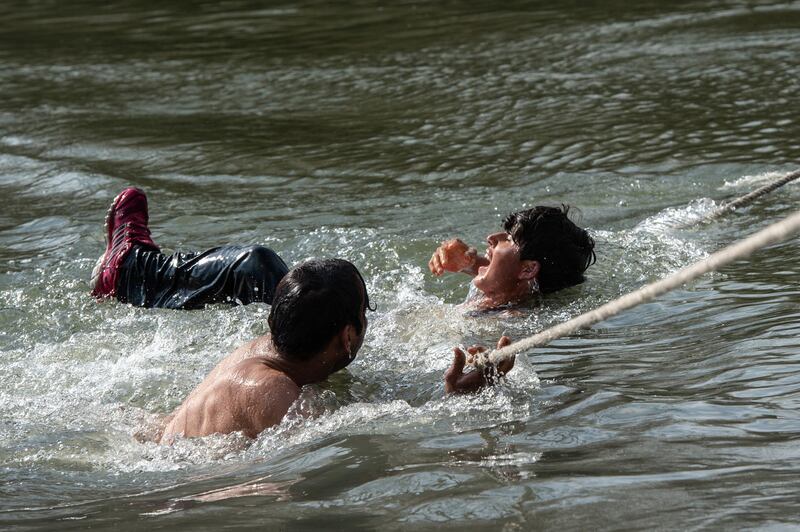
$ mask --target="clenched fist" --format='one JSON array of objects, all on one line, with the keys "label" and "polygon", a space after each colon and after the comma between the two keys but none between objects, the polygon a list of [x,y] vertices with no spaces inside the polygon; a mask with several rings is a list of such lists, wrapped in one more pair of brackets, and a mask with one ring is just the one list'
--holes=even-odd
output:
[{"label": "clenched fist", "polygon": [[477,252],[475,248],[470,248],[466,243],[459,239],[451,239],[442,243],[433,254],[428,265],[430,270],[434,275],[438,276],[442,275],[445,271],[452,272],[459,272],[472,270],[475,266],[477,259]]}]

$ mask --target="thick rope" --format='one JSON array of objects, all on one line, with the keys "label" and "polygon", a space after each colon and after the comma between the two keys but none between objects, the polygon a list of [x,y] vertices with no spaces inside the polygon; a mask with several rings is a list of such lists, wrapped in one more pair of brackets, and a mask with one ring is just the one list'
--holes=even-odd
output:
[{"label": "thick rope", "polygon": [[695,220],[679,224],[677,229],[685,229],[700,223],[709,222],[714,220],[732,211],[750,204],[758,198],[783,186],[790,182],[800,178],[800,170],[795,170],[743,196],[722,205],[700,220]]},{"label": "thick rope", "polygon": [[475,366],[484,366],[487,362],[495,365],[517,354],[545,345],[554,340],[568,335],[580,329],[587,328],[594,324],[607,319],[635,306],[648,302],[665,293],[681,286],[709,272],[746,257],[758,249],[783,241],[800,230],[800,210],[794,214],[748,237],[717,252],[702,260],[663,279],[645,286],[597,308],[532,336],[528,337],[502,348],[476,358]]},{"label": "thick rope", "polygon": [[712,213],[708,219],[713,219],[725,213],[747,205],[751,203],[756,199],[790,182],[800,178],[800,170],[796,170],[780,178],[757,189],[746,195],[736,199],[723,205]]}]

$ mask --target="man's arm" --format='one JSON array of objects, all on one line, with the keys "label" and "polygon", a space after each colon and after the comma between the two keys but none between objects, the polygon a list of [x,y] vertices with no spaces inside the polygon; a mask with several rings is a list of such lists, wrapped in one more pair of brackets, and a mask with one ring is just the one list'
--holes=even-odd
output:
[{"label": "man's arm", "polygon": [[431,272],[437,276],[441,276],[445,271],[450,272],[458,272],[465,273],[471,276],[477,275],[479,267],[489,265],[489,260],[482,256],[478,255],[476,248],[470,247],[460,239],[452,239],[443,242],[433,254],[428,265]]}]

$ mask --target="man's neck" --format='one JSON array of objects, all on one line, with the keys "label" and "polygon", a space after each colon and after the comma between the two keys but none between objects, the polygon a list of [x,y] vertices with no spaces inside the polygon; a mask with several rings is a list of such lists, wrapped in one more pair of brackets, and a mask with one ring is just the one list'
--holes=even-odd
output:
[{"label": "man's neck", "polygon": [[478,306],[483,309],[490,309],[510,305],[518,304],[523,302],[529,298],[531,294],[529,284],[527,281],[522,280],[518,283],[507,290],[499,291],[490,295],[484,293],[482,298],[478,300]]},{"label": "man's neck", "polygon": [[328,356],[327,349],[321,353],[313,356],[306,360],[297,360],[290,358],[283,354],[277,349],[272,341],[271,335],[264,337],[265,343],[263,350],[259,350],[259,356],[263,357],[267,365],[272,368],[285,374],[299,386],[301,386],[325,380],[331,373],[330,368],[323,362],[331,359]]}]

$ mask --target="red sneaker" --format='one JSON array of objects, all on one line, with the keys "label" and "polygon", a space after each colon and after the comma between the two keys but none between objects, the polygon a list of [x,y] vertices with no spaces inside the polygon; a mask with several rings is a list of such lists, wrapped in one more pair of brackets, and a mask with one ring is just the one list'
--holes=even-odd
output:
[{"label": "red sneaker", "polygon": [[159,251],[159,247],[151,239],[148,224],[149,220],[146,195],[141,189],[134,187],[127,187],[113,201],[109,209],[105,220],[106,240],[106,251],[99,259],[92,273],[92,295],[97,298],[114,296],[116,291],[116,282],[119,268],[133,245],[141,245]]}]

